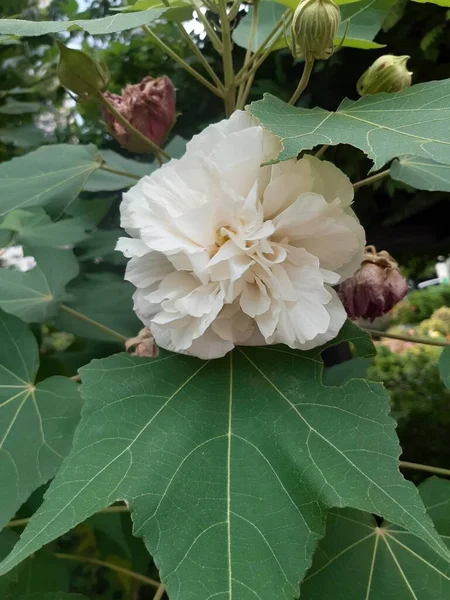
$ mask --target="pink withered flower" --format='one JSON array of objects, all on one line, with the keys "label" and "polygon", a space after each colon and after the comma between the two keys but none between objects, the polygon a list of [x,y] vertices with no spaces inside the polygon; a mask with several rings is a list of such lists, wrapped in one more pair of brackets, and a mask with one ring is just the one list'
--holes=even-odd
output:
[{"label": "pink withered flower", "polygon": [[385,251],[377,252],[374,246],[367,246],[361,266],[355,274],[340,285],[339,290],[339,295],[348,315],[352,319],[362,318],[372,320],[389,312],[408,293],[408,285],[398,268],[398,263]]},{"label": "pink withered flower", "polygon": [[[174,123],[176,114],[175,97],[175,89],[170,79],[166,76],[155,78],[149,77],[144,78],[140,83],[126,86],[121,95],[105,92],[104,96],[115,109],[140,132],[156,144],[160,145],[164,142]],[[102,106],[102,116],[111,134],[119,143],[123,147],[135,153],[144,153],[148,151],[148,146],[141,140],[125,129],[107,109]]]}]

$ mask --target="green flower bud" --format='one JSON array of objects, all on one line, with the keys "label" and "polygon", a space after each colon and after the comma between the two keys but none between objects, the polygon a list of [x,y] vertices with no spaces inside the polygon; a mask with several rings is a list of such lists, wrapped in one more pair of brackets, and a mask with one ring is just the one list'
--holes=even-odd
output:
[{"label": "green flower bud", "polygon": [[334,48],[334,42],[340,22],[340,10],[338,5],[332,0],[301,0],[294,13],[291,29],[291,50],[294,58],[304,58],[305,60],[320,59],[326,60],[333,54]]},{"label": "green flower bud", "polygon": [[403,56],[385,55],[378,58],[360,78],[357,83],[357,91],[362,96],[371,95],[383,92],[397,92],[411,86],[413,72],[409,72],[406,66],[409,56]]},{"label": "green flower bud", "polygon": [[102,91],[107,87],[109,80],[109,72],[103,60],[97,61],[81,50],[72,49],[57,41],[60,52],[60,60],[57,69],[57,74],[62,85],[67,89],[78,95],[85,96],[91,95],[96,91]]}]

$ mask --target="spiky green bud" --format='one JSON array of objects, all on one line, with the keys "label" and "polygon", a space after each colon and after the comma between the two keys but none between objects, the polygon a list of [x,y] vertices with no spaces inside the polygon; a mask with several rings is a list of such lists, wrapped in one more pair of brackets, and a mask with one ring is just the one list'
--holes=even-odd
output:
[{"label": "spiky green bud", "polygon": [[406,55],[404,56],[385,55],[378,58],[360,78],[357,83],[357,91],[362,96],[372,95],[382,92],[397,92],[412,85],[412,72],[408,71],[406,64],[410,57]]},{"label": "spiky green bud", "polygon": [[57,41],[60,53],[60,58],[57,70],[57,74],[61,83],[65,88],[74,93],[85,97],[91,95],[97,91],[102,91],[107,87],[109,80],[109,72],[104,62],[95,60],[83,51],[69,48],[59,41]]},{"label": "spiky green bud", "polygon": [[321,59],[326,60],[333,54],[334,48],[334,42],[340,22],[340,10],[338,5],[332,0],[301,0],[294,13],[291,29],[291,50],[294,58],[302,58],[306,60]]}]

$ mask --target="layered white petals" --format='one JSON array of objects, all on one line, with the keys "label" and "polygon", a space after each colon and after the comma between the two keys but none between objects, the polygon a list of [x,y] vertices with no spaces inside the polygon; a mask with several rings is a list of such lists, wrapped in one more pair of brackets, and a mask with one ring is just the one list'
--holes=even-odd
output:
[{"label": "layered white petals", "polygon": [[334,339],[346,319],[345,311],[331,286],[349,276],[359,267],[365,243],[364,232],[351,208],[353,189],[347,177],[332,164],[310,157],[262,167],[263,163],[275,157],[281,148],[279,141],[244,112],[238,110],[231,118],[210,126],[188,143],[185,156],[179,160],[172,160],[126,193],[121,207],[122,225],[132,237],[119,240],[117,249],[130,259],[125,276],[137,287],[134,298],[135,311],[146,326],[150,328],[157,344],[169,350],[194,355],[204,359],[223,356],[236,345],[286,344],[295,349],[309,349]]}]

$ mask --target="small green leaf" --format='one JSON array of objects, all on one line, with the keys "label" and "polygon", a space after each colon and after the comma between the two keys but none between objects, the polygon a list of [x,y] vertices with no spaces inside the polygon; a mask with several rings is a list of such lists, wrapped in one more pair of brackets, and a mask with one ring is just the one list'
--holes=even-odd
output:
[{"label": "small green leaf", "polygon": [[5,229],[15,232],[15,241],[20,243],[35,246],[60,247],[77,243],[87,238],[86,227],[82,218],[61,219],[55,222],[40,207],[35,209],[25,210],[18,209],[9,213],[1,224],[0,229]]},{"label": "small green leaf", "polygon": [[66,21],[32,21],[13,19],[0,19],[0,34],[13,35],[22,37],[33,36],[37,36],[68,31],[85,31],[91,35],[104,34],[109,34],[146,25],[163,15],[166,9],[150,9],[141,12],[126,14],[118,14],[98,19]]},{"label": "small green leaf", "polygon": [[[326,536],[320,543],[314,557],[313,565],[301,587],[301,600],[334,600],[339,597],[348,600],[377,600],[381,598],[388,600],[443,600],[450,597],[450,563],[438,556],[422,541],[403,529],[384,522],[379,526],[373,516],[362,512],[349,509],[329,512]],[[420,486],[420,493],[438,531],[446,540],[450,539],[450,482],[432,477]]]},{"label": "small green leaf", "polygon": [[100,167],[97,148],[93,145],[81,146],[62,144],[40,148],[24,156],[15,158],[0,165],[0,217],[15,209],[36,206],[48,206],[57,207],[62,213],[78,195],[91,174]]},{"label": "small green leaf", "polygon": [[68,288],[71,298],[66,301],[56,320],[56,326],[61,330],[73,333],[81,337],[110,341],[124,340],[135,335],[142,328],[142,324],[136,316],[133,310],[132,294],[134,290],[133,286],[114,273],[108,272],[101,272],[86,275],[82,278],[75,280]]},{"label": "small green leaf", "polygon": [[42,322],[57,314],[60,303],[68,297],[65,287],[68,282],[77,276],[79,268],[76,259],[71,251],[46,248],[37,248],[32,251],[37,263],[31,271],[23,272],[13,269],[0,268],[0,307],[7,312],[17,316],[27,322]]},{"label": "small green leaf", "polygon": [[39,146],[56,141],[52,134],[48,134],[34,125],[35,124],[28,124],[20,126],[7,128],[5,127],[0,128],[0,140],[6,144],[12,144],[15,146],[22,148],[30,148]]},{"label": "small green leaf", "polygon": [[401,181],[417,189],[433,191],[445,191],[450,192],[450,165],[438,163],[430,159],[410,155],[406,155],[393,162],[390,169],[390,176],[397,181]]},{"label": "small green leaf", "polygon": [[[347,506],[381,514],[423,539],[443,557],[448,558],[448,550],[437,535],[413,484],[404,480],[398,469],[399,448],[393,420],[388,416],[388,397],[380,384],[354,380],[339,388],[322,386],[320,349],[303,353],[280,347],[239,348],[220,360],[208,361],[162,352],[154,361],[122,354],[95,361],[81,370],[84,412],[72,452],[48,490],[44,503],[33,517],[15,548],[0,569],[4,573],[42,546],[99,510],[119,499],[127,502],[132,513],[135,535],[143,537],[170,595],[185,600],[206,600],[212,597],[245,600],[273,600],[275,589],[279,600],[298,597],[298,583],[309,566],[316,542],[323,534],[327,509]],[[356,346],[361,347],[361,338],[354,336]]]},{"label": "small green leaf", "polygon": [[440,376],[442,380],[446,387],[450,389],[450,347],[446,347],[442,352],[439,361],[439,368]]},{"label": "small green leaf", "polygon": [[0,487],[2,494],[0,505],[0,528],[4,526],[34,490],[54,476],[64,457],[70,449],[74,430],[78,422],[81,405],[77,384],[69,379],[62,377],[52,377],[36,384],[35,378],[39,363],[39,351],[36,340],[25,324],[13,316],[0,312]]},{"label": "small green leaf", "polygon": [[450,145],[448,139],[448,129],[450,125],[450,79],[416,85],[397,93],[383,93],[362,98],[358,101],[344,100],[335,113],[318,108],[310,109],[295,108],[268,94],[261,100],[253,103],[247,108],[260,122],[262,126],[268,129],[278,136],[284,147],[276,160],[284,160],[295,157],[301,152],[322,144],[349,144],[361,149],[374,161],[374,169],[379,169],[393,158],[404,155],[413,154],[445,164],[450,164]]}]

